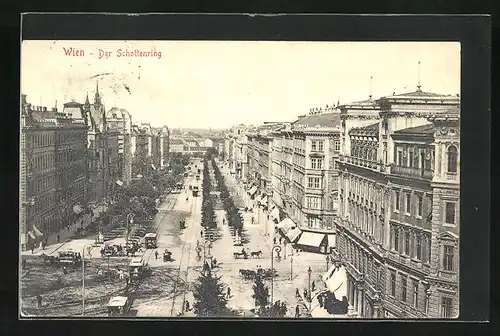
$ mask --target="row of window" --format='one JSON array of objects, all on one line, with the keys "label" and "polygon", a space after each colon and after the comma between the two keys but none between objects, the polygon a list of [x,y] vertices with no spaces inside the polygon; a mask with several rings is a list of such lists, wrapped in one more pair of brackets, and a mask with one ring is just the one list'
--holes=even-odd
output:
[{"label": "row of window", "polygon": [[318,177],[308,177],[308,182],[307,187],[313,189],[321,189],[322,187],[322,178]]},{"label": "row of window", "polygon": [[84,148],[80,148],[78,149],[69,149],[62,151],[57,151],[56,154],[56,163],[61,163],[72,162],[80,160],[85,160],[86,158],[86,149]]},{"label": "row of window", "polygon": [[76,131],[72,130],[73,131],[61,132],[56,132],[55,136],[56,138],[56,142],[57,144],[61,144],[77,142],[85,143],[87,135],[85,130],[80,131]]},{"label": "row of window", "polygon": [[305,156],[295,154],[294,156],[293,154],[293,164],[294,164],[301,167],[305,168]]},{"label": "row of window", "polygon": [[36,172],[36,171],[52,167],[54,167],[54,152],[46,152],[42,153],[38,153],[27,157],[27,159],[29,167],[29,171],[32,173]]},{"label": "row of window", "polygon": [[54,144],[54,131],[49,131],[51,132],[35,133],[30,133],[26,134],[26,148],[32,149],[34,148],[38,148],[48,146],[53,146]]},{"label": "row of window", "polygon": [[315,151],[322,152],[324,151],[324,141],[322,140],[311,140],[311,151]]},{"label": "row of window", "polygon": [[[424,195],[421,193],[417,193],[405,192],[404,195],[403,200],[401,200],[401,190],[394,190],[394,211],[401,211],[401,201],[403,201],[403,210],[405,214],[410,215],[414,215],[418,217],[422,217],[424,213]],[[412,208],[412,203],[414,205]]]},{"label": "row of window", "polygon": [[402,145],[395,148],[396,165],[405,167],[425,169],[426,170],[431,170],[434,165],[434,157],[435,153],[433,148],[427,147],[408,145]]},{"label": "row of window", "polygon": [[323,158],[311,158],[310,161],[310,168],[312,169],[316,169],[320,170],[323,169]]},{"label": "row of window", "polygon": [[364,232],[367,236],[372,238],[376,243],[382,244],[384,235],[384,220],[377,216],[376,213],[370,213],[367,209],[362,207],[358,205],[353,202],[348,202],[348,212],[350,215],[350,220],[347,222],[353,227],[357,227],[360,231]]},{"label": "row of window", "polygon": [[50,194],[42,196],[36,196],[35,201],[35,203],[31,206],[29,206],[29,210],[30,216],[33,216],[41,212],[42,212],[51,207],[54,206],[54,195],[55,194],[51,193]]},{"label": "row of window", "polygon": [[35,195],[36,195],[50,189],[54,188],[54,176],[52,175],[44,175],[46,176],[41,176],[34,180],[29,181],[28,188],[28,194]]},{"label": "row of window", "polygon": [[351,154],[352,156],[371,161],[377,161],[377,148],[369,147],[367,147],[354,141],[351,144]]},{"label": "row of window", "polygon": [[430,234],[419,231],[412,231],[401,226],[390,224],[390,246],[391,250],[396,251],[401,254],[405,255],[417,260],[421,261],[426,264],[430,262],[431,246],[431,238]]},{"label": "row of window", "polygon": [[[413,279],[409,280],[407,274],[398,273],[392,269],[389,273],[389,279],[388,294],[397,300],[409,304],[416,309],[422,310],[423,312],[428,313],[429,311],[429,294],[425,292],[423,303],[420,303],[419,296],[420,298],[420,285],[418,280]],[[398,286],[398,279],[399,281],[399,286],[400,290],[399,292],[396,290]]]}]

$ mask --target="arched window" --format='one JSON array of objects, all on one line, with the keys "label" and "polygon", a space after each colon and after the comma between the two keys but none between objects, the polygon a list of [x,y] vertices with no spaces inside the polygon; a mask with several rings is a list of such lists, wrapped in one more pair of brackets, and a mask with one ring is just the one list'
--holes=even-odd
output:
[{"label": "arched window", "polygon": [[448,163],[447,167],[447,171],[450,172],[455,173],[457,172],[458,160],[458,151],[456,147],[452,145],[448,147],[447,154],[447,163]]}]

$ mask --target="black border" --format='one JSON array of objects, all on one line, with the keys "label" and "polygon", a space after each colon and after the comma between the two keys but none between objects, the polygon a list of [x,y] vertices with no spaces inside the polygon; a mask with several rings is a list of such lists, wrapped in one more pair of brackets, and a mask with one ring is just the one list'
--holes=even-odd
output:
[{"label": "black border", "polygon": [[[106,39],[137,40],[141,39],[232,40],[332,41],[401,40],[460,41],[462,45],[462,93],[461,194],[461,320],[489,320],[489,238],[490,145],[490,74],[491,22],[488,16],[415,16],[285,15],[271,16],[187,14],[126,16],[89,14],[70,15],[60,14],[26,14],[22,20],[23,39]],[[13,43],[8,51],[11,63],[5,68],[11,77],[5,101],[11,106],[5,110],[16,131],[10,143],[17,144],[19,119],[17,113],[19,106],[19,69],[13,66],[19,62],[19,46],[18,36],[7,36]],[[298,333],[297,327],[316,325],[329,332],[370,330],[372,323],[338,322],[334,324],[318,322],[308,323],[299,322],[284,324],[272,323],[285,333],[289,329]],[[9,181],[9,188],[18,193],[18,147],[13,145],[8,147],[16,166],[16,173]],[[43,330],[31,327],[54,325],[56,322],[31,321],[21,322],[21,332],[26,332],[25,327],[30,325],[30,334],[45,334]],[[268,325],[244,321],[240,326],[243,332],[259,333],[259,328]],[[478,328],[472,332],[463,324],[445,323],[447,329],[470,334],[479,334]],[[91,322],[84,332],[95,328],[104,334],[110,324]],[[12,323],[3,323],[8,312],[18,311],[14,309],[2,309],[2,328],[10,334]],[[205,326],[209,321],[185,324],[181,322],[183,334],[193,334],[187,331],[189,325]],[[17,237],[17,226],[11,222],[7,229],[9,237]],[[13,197],[7,200],[14,210],[18,200]],[[180,327],[179,323],[168,323],[168,331],[174,333],[173,326]],[[82,321],[65,321],[69,325],[83,325]],[[18,284],[13,274],[18,274],[17,270],[9,274],[9,279]],[[146,325],[141,323],[136,330],[146,332]],[[415,330],[428,323],[411,324]],[[16,261],[17,245],[10,259]],[[127,330],[132,322],[122,322]],[[384,324],[389,329],[399,323]],[[433,322],[432,331],[441,330]],[[11,292],[14,296],[17,304],[17,290]],[[249,322],[253,328],[246,328]],[[55,333],[63,334],[60,329]]]}]

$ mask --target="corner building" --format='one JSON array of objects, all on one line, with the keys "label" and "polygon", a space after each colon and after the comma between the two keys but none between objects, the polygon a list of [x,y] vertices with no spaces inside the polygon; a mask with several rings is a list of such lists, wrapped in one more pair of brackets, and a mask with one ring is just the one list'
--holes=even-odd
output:
[{"label": "corner building", "polygon": [[[447,176],[440,165],[447,160],[445,154],[450,146],[442,145],[436,132],[441,116],[458,115],[459,97],[422,92],[419,87],[415,92],[381,98],[376,101],[371,99],[341,106],[343,155],[340,160],[340,208],[337,226],[337,255],[346,265],[348,276],[348,297],[351,308],[358,316],[372,318],[408,317],[412,318],[435,317],[449,318],[458,314],[458,287],[452,287],[453,279],[458,279],[458,174],[458,136],[450,155],[454,180],[443,181]],[[443,202],[441,189],[448,189],[448,200]],[[452,122],[449,118],[442,122],[449,126]],[[455,227],[450,227],[445,221],[453,221]],[[443,280],[443,275],[449,275],[448,281]],[[440,271],[443,267],[448,271],[444,273]]]}]

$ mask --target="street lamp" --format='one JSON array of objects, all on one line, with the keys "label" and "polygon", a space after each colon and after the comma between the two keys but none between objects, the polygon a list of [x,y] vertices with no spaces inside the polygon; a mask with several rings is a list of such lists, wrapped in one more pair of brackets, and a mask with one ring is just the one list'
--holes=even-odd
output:
[{"label": "street lamp", "polygon": [[85,316],[85,250],[89,251],[89,255],[93,247],[91,244],[87,244],[83,247],[82,252],[82,316]]},{"label": "street lamp", "polygon": [[308,288],[309,286],[308,294],[309,298],[307,298],[309,302],[309,311],[311,314],[311,301],[313,301],[308,299],[311,298],[312,300],[311,289],[311,275],[312,271],[310,265],[307,271],[308,273]]},{"label": "street lamp", "polygon": [[277,245],[274,245],[271,250],[271,297],[271,304],[274,304],[274,252],[277,252],[276,261],[279,262],[281,261],[281,258],[280,253],[282,249],[281,246]]},{"label": "street lamp", "polygon": [[132,212],[127,215],[126,236],[126,245],[128,245],[129,231],[129,224],[133,224],[134,215]]},{"label": "street lamp", "polygon": [[292,254],[289,259],[290,259],[290,280],[293,280],[293,263],[294,259]]}]

